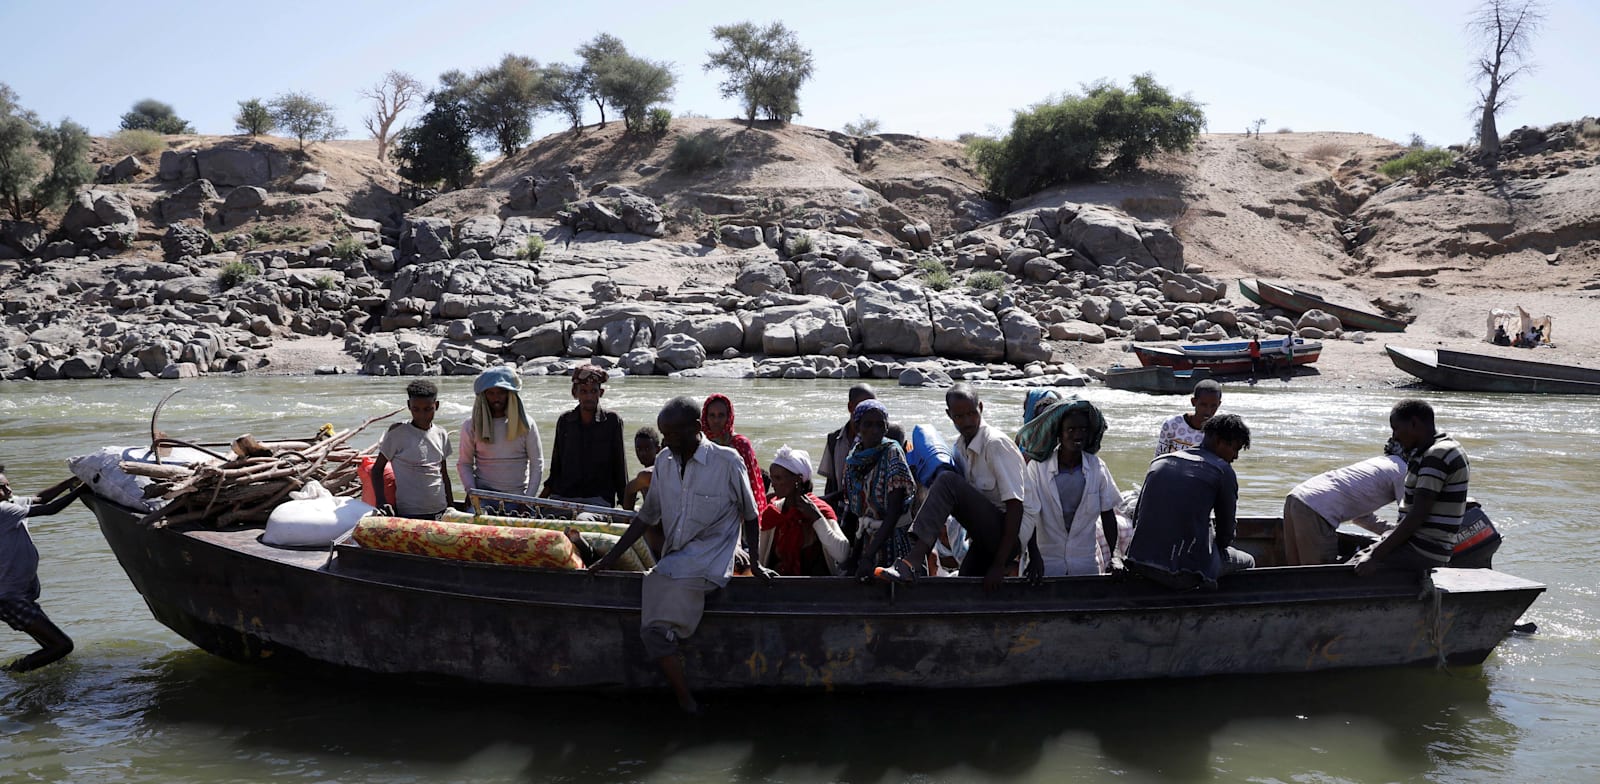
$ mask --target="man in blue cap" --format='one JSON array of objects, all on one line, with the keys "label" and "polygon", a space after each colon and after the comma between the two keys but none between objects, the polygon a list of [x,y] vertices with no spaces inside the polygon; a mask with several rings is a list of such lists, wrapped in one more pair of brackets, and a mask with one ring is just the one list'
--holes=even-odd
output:
[{"label": "man in blue cap", "polygon": [[474,382],[475,400],[471,417],[462,423],[459,434],[458,474],[467,492],[478,489],[521,495],[537,492],[543,480],[544,461],[540,432],[528,416],[520,399],[520,380],[515,369],[508,366],[499,366],[483,371]]}]

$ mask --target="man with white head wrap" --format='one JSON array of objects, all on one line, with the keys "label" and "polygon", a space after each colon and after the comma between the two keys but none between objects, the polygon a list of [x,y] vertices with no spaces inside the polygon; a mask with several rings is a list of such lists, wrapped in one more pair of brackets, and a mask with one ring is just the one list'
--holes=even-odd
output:
[{"label": "man with white head wrap", "polygon": [[770,467],[774,500],[761,514],[759,521],[759,562],[774,569],[782,576],[826,576],[841,574],[840,562],[849,556],[850,544],[830,505],[813,494],[813,466],[807,452],[784,445],[777,450]]},{"label": "man with white head wrap", "polygon": [[485,370],[474,382],[475,399],[472,416],[461,424],[459,441],[458,474],[466,490],[480,489],[522,495],[536,492],[542,483],[544,462],[539,431],[527,415],[520,398],[520,380],[514,368],[506,365]]}]

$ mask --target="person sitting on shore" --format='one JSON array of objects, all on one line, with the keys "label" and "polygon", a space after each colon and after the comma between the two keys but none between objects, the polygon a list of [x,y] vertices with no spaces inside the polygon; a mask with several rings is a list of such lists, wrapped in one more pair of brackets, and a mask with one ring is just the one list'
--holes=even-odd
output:
[{"label": "person sitting on shore", "polygon": [[1373,513],[1389,504],[1400,502],[1403,498],[1406,463],[1398,443],[1391,438],[1385,445],[1383,455],[1325,472],[1300,483],[1286,495],[1283,510],[1283,531],[1288,565],[1327,564],[1337,562],[1339,554],[1337,528],[1342,521],[1351,521],[1375,533],[1385,532]]},{"label": "person sitting on shore", "polygon": [[1466,509],[1470,475],[1470,463],[1461,445],[1444,433],[1436,430],[1434,411],[1424,400],[1408,399],[1395,404],[1389,417],[1393,437],[1405,451],[1408,462],[1398,524],[1375,545],[1354,560],[1356,574],[1366,576],[1387,570],[1425,573],[1436,567],[1449,565]]},{"label": "person sitting on shore", "polygon": [[1089,401],[1073,398],[1058,401],[1043,409],[1019,431],[1016,441],[1025,458],[1022,522],[1019,535],[1025,546],[1022,574],[1035,581],[1043,577],[1108,573],[1118,541],[1118,523],[1114,509],[1122,500],[1108,467],[1097,456],[1107,426],[1103,414]]},{"label": "person sitting on shore", "polygon": [[1210,418],[1205,425],[1201,445],[1160,456],[1150,465],[1135,512],[1134,532],[1124,560],[1130,571],[1179,591],[1202,587],[1214,590],[1220,577],[1255,566],[1253,556],[1230,546],[1235,535],[1238,482],[1232,464],[1250,444],[1250,430],[1238,415],[1222,414]]},{"label": "person sitting on shore", "polygon": [[1503,324],[1496,324],[1493,338],[1491,342],[1495,345],[1500,346],[1512,346],[1512,341]]},{"label": "person sitting on shore", "polygon": [[[661,527],[664,541],[661,558],[645,576],[641,590],[640,632],[646,654],[660,666],[683,710],[697,714],[699,705],[691,694],[678,653],[680,642],[692,636],[703,617],[705,595],[727,585],[736,563],[749,561],[745,553],[756,551],[758,512],[741,457],[733,450],[703,439],[698,419],[700,409],[693,399],[681,396],[668,401],[656,419],[667,448],[658,458],[652,485],[635,520],[608,553],[590,568],[591,573],[610,570],[648,528]],[[752,573],[763,582],[770,582],[773,573],[758,562],[750,564]],[[740,549],[741,534],[748,550]]]},{"label": "person sitting on shore", "polygon": [[608,375],[603,369],[591,364],[578,367],[572,375],[571,396],[578,401],[574,408],[561,414],[557,420],[550,470],[541,495],[552,499],[612,508],[623,495],[627,482],[627,466],[623,443],[624,424],[621,417],[600,405]]},{"label": "person sitting on shore", "polygon": [[1175,415],[1164,422],[1160,428],[1155,458],[1172,452],[1199,446],[1203,439],[1203,427],[1219,410],[1222,400],[1223,387],[1217,382],[1209,378],[1195,383],[1190,401],[1193,408],[1192,413]]},{"label": "person sitting on shore", "polygon": [[59,660],[71,653],[74,646],[69,636],[51,621],[39,605],[41,586],[38,576],[39,554],[26,526],[29,518],[56,514],[85,492],[87,487],[77,478],[69,478],[50,487],[33,497],[16,496],[5,473],[5,467],[0,465],[0,619],[13,629],[29,635],[40,645],[40,649],[0,668],[12,672],[24,672],[40,668]]},{"label": "person sitting on shore", "polygon": [[634,437],[635,456],[643,468],[624,488],[622,508],[630,510],[636,509],[639,500],[649,489],[653,475],[653,467],[657,456],[661,448],[661,438],[659,433],[654,427],[646,426],[639,429]]},{"label": "person sitting on shore", "polygon": [[460,425],[457,469],[465,494],[480,489],[510,494],[526,495],[540,487],[543,477],[543,451],[539,430],[528,416],[520,398],[521,382],[514,367],[500,366],[483,371],[474,382],[475,397],[472,415]]},{"label": "person sitting on shore", "polygon": [[846,460],[845,495],[850,510],[859,520],[855,574],[858,579],[869,579],[875,567],[892,563],[910,553],[908,506],[915,486],[904,451],[899,443],[887,437],[888,415],[886,407],[876,399],[866,399],[859,404],[854,412],[856,444]]},{"label": "person sitting on shore", "polygon": [[452,485],[446,461],[452,451],[448,432],[433,422],[439,407],[437,386],[430,381],[416,380],[407,385],[407,407],[411,415],[411,421],[391,425],[378,443],[378,455],[372,467],[372,477],[383,477],[386,467],[393,466],[396,499],[386,499],[385,481],[373,481],[375,505],[381,508],[393,503],[392,510],[396,516],[418,519],[436,519],[454,503]]},{"label": "person sitting on shore", "polygon": [[773,569],[781,576],[836,576],[850,551],[850,543],[839,526],[833,508],[814,494],[812,480],[813,469],[808,453],[783,445],[775,453],[770,470],[774,499],[759,518],[759,562]]},{"label": "person sitting on shore", "polygon": [[895,582],[914,582],[917,564],[924,563],[945,527],[947,518],[953,515],[967,533],[968,550],[958,572],[962,576],[982,576],[985,591],[998,590],[1018,551],[1018,537],[1023,511],[1023,457],[1013,440],[983,421],[983,405],[975,388],[960,382],[946,392],[947,414],[960,434],[956,447],[956,460],[962,471],[946,471],[939,473],[917,513],[912,528],[912,551],[892,566],[876,570],[879,579]]},{"label": "person sitting on shore", "polygon": [[757,501],[758,510],[764,510],[768,502],[762,471],[753,446],[749,439],[734,430],[734,408],[730,398],[724,394],[716,393],[707,397],[702,407],[700,420],[703,434],[714,443],[734,449],[744,461],[753,494]]}]

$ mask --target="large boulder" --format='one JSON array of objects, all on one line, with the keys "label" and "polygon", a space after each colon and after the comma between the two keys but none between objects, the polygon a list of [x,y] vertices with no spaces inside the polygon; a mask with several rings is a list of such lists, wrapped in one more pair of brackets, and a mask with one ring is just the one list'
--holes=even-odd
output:
[{"label": "large boulder", "polygon": [[182,220],[204,220],[207,209],[216,205],[220,200],[217,192],[209,180],[199,179],[175,191],[157,204],[157,211],[161,221],[166,224],[172,224]]},{"label": "large boulder", "polygon": [[477,215],[465,219],[455,228],[456,245],[457,251],[474,250],[482,256],[490,255],[497,243],[502,229],[502,221],[496,215]]},{"label": "large boulder", "polygon": [[658,363],[665,365],[672,371],[680,371],[704,366],[707,356],[707,350],[699,342],[689,335],[678,333],[663,336],[655,348]]},{"label": "large boulder", "polygon": [[1340,328],[1342,323],[1338,317],[1318,309],[1312,309],[1303,313],[1295,323],[1297,329],[1302,330],[1308,328],[1314,328],[1325,333],[1330,333]]},{"label": "large boulder", "polygon": [[618,366],[629,375],[653,375],[656,371],[658,360],[656,349],[649,347],[643,347],[631,350],[618,359]]},{"label": "large boulder", "polygon": [[501,225],[493,246],[485,255],[491,258],[515,259],[525,251],[528,237],[541,234],[538,225],[530,218],[522,216],[514,216],[506,219]]},{"label": "large boulder", "polygon": [[0,220],[0,244],[16,250],[19,255],[31,254],[44,245],[47,238],[47,233],[41,224],[24,221]]},{"label": "large boulder", "polygon": [[1059,240],[1079,253],[1086,255],[1101,266],[1114,265],[1125,261],[1146,268],[1158,266],[1157,260],[1146,247],[1140,234],[1138,222],[1126,214],[1090,205],[1079,211],[1074,219],[1063,227]]},{"label": "large boulder", "polygon": [[222,207],[226,211],[241,211],[258,209],[266,204],[267,194],[263,188],[255,186],[241,186],[233,189],[224,200]]},{"label": "large boulder", "polygon": [[567,204],[579,201],[583,195],[583,187],[575,176],[569,173],[555,177],[542,179],[530,175],[519,178],[510,189],[508,205],[509,209],[522,212],[531,212],[537,217],[550,217],[564,209]]},{"label": "large boulder", "polygon": [[660,237],[664,235],[665,216],[660,207],[648,197],[628,189],[613,186],[603,190],[602,196],[614,199],[614,212],[623,227],[621,231],[653,237]]},{"label": "large boulder", "polygon": [[102,167],[98,178],[100,182],[113,184],[127,182],[147,175],[149,170],[141,160],[133,155],[128,155],[113,164],[109,164]]},{"label": "large boulder", "polygon": [[[817,298],[807,300],[795,298],[801,300],[792,304],[772,305],[748,312],[748,318],[744,331],[744,349],[750,352],[765,352],[768,345],[767,330],[778,327],[777,334],[793,334],[796,342],[794,352],[807,353],[823,353],[827,348],[837,345],[849,346],[852,342],[851,333],[842,307],[833,301]],[[809,352],[801,352],[801,345],[816,349]],[[800,343],[802,332],[805,342]],[[780,340],[779,346],[787,345]]]},{"label": "large boulder", "polygon": [[328,190],[328,174],[323,171],[305,172],[288,185],[290,191],[297,194],[313,194]]},{"label": "large boulder", "polygon": [[1005,355],[1006,361],[1019,366],[1034,362],[1048,361],[1051,355],[1051,351],[1044,341],[1047,333],[1035,318],[1019,308],[1009,308],[1000,314],[1001,328],[1004,334],[1006,350]]},{"label": "large boulder", "polygon": [[788,275],[781,265],[773,261],[752,260],[743,264],[733,284],[736,290],[748,296],[758,296],[770,291],[790,292]]},{"label": "large boulder", "polygon": [[440,261],[450,259],[454,254],[451,223],[447,218],[433,217],[408,217],[402,227],[399,248],[403,263]]},{"label": "large boulder", "polygon": [[195,152],[191,150],[180,151],[166,150],[160,155],[158,167],[158,178],[165,182],[179,182],[199,178]]},{"label": "large boulder", "polygon": [[194,258],[215,252],[217,249],[214,237],[205,229],[185,223],[175,223],[169,226],[161,242],[165,260],[171,262],[186,258]]},{"label": "large boulder", "polygon": [[127,247],[137,233],[138,221],[134,210],[126,195],[120,192],[105,190],[90,190],[77,193],[63,218],[62,227],[72,241],[87,248],[106,246],[119,249]]},{"label": "large boulder", "polygon": [[[274,172],[272,155],[264,150],[243,149],[232,147],[215,147],[197,151],[194,155],[194,165],[198,177],[224,187],[252,185],[257,186],[267,185],[275,176],[285,173],[281,171]],[[162,158],[162,180],[182,178],[167,176],[168,162],[165,153]]]},{"label": "large boulder", "polygon": [[1097,344],[1105,342],[1106,336],[1103,328],[1095,324],[1080,320],[1069,320],[1050,324],[1048,328],[1048,335],[1053,340],[1073,341]]},{"label": "large boulder", "polygon": [[748,249],[755,248],[763,244],[763,233],[761,227],[753,226],[723,225],[720,230],[718,236],[721,243],[729,247],[737,249]]},{"label": "large boulder", "polygon": [[556,356],[565,352],[567,335],[572,330],[572,323],[563,321],[557,321],[538,326],[512,336],[507,346],[508,351],[522,360],[538,357]]},{"label": "large boulder", "polygon": [[71,379],[88,379],[98,377],[101,373],[102,367],[105,357],[101,352],[90,350],[81,350],[72,357],[64,362],[60,367],[60,377]]},{"label": "large boulder", "polygon": [[933,330],[927,298],[920,287],[898,281],[882,283],[865,282],[855,288],[854,297],[858,325],[863,353],[883,353],[910,356],[925,356],[933,353]]},{"label": "large boulder", "polygon": [[941,356],[982,362],[1001,361],[1006,357],[1006,340],[993,313],[971,298],[953,294],[934,294],[927,297],[933,328],[933,353]]},{"label": "large boulder", "polygon": [[695,339],[709,355],[720,355],[729,348],[739,348],[744,345],[744,325],[737,317],[730,314],[707,314],[687,317],[679,326],[683,334]]},{"label": "large boulder", "polygon": [[864,270],[845,267],[835,262],[823,259],[805,263],[801,270],[800,293],[813,296],[821,296],[838,301],[845,301],[853,297],[856,286],[866,281],[868,276]]},{"label": "large boulder", "polygon": [[1171,227],[1162,222],[1139,222],[1136,227],[1145,248],[1149,251],[1160,267],[1179,273],[1185,268],[1183,244],[1173,233]]}]

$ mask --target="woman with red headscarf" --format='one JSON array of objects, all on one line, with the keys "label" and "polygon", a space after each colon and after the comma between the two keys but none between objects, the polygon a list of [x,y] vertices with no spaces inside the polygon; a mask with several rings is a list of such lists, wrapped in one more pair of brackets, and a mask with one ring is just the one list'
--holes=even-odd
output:
[{"label": "woman with red headscarf", "polygon": [[714,443],[735,449],[744,462],[753,494],[759,511],[764,511],[768,504],[760,467],[753,446],[748,438],[734,432],[734,410],[730,398],[718,392],[707,397],[702,407],[700,423],[703,434]]}]

